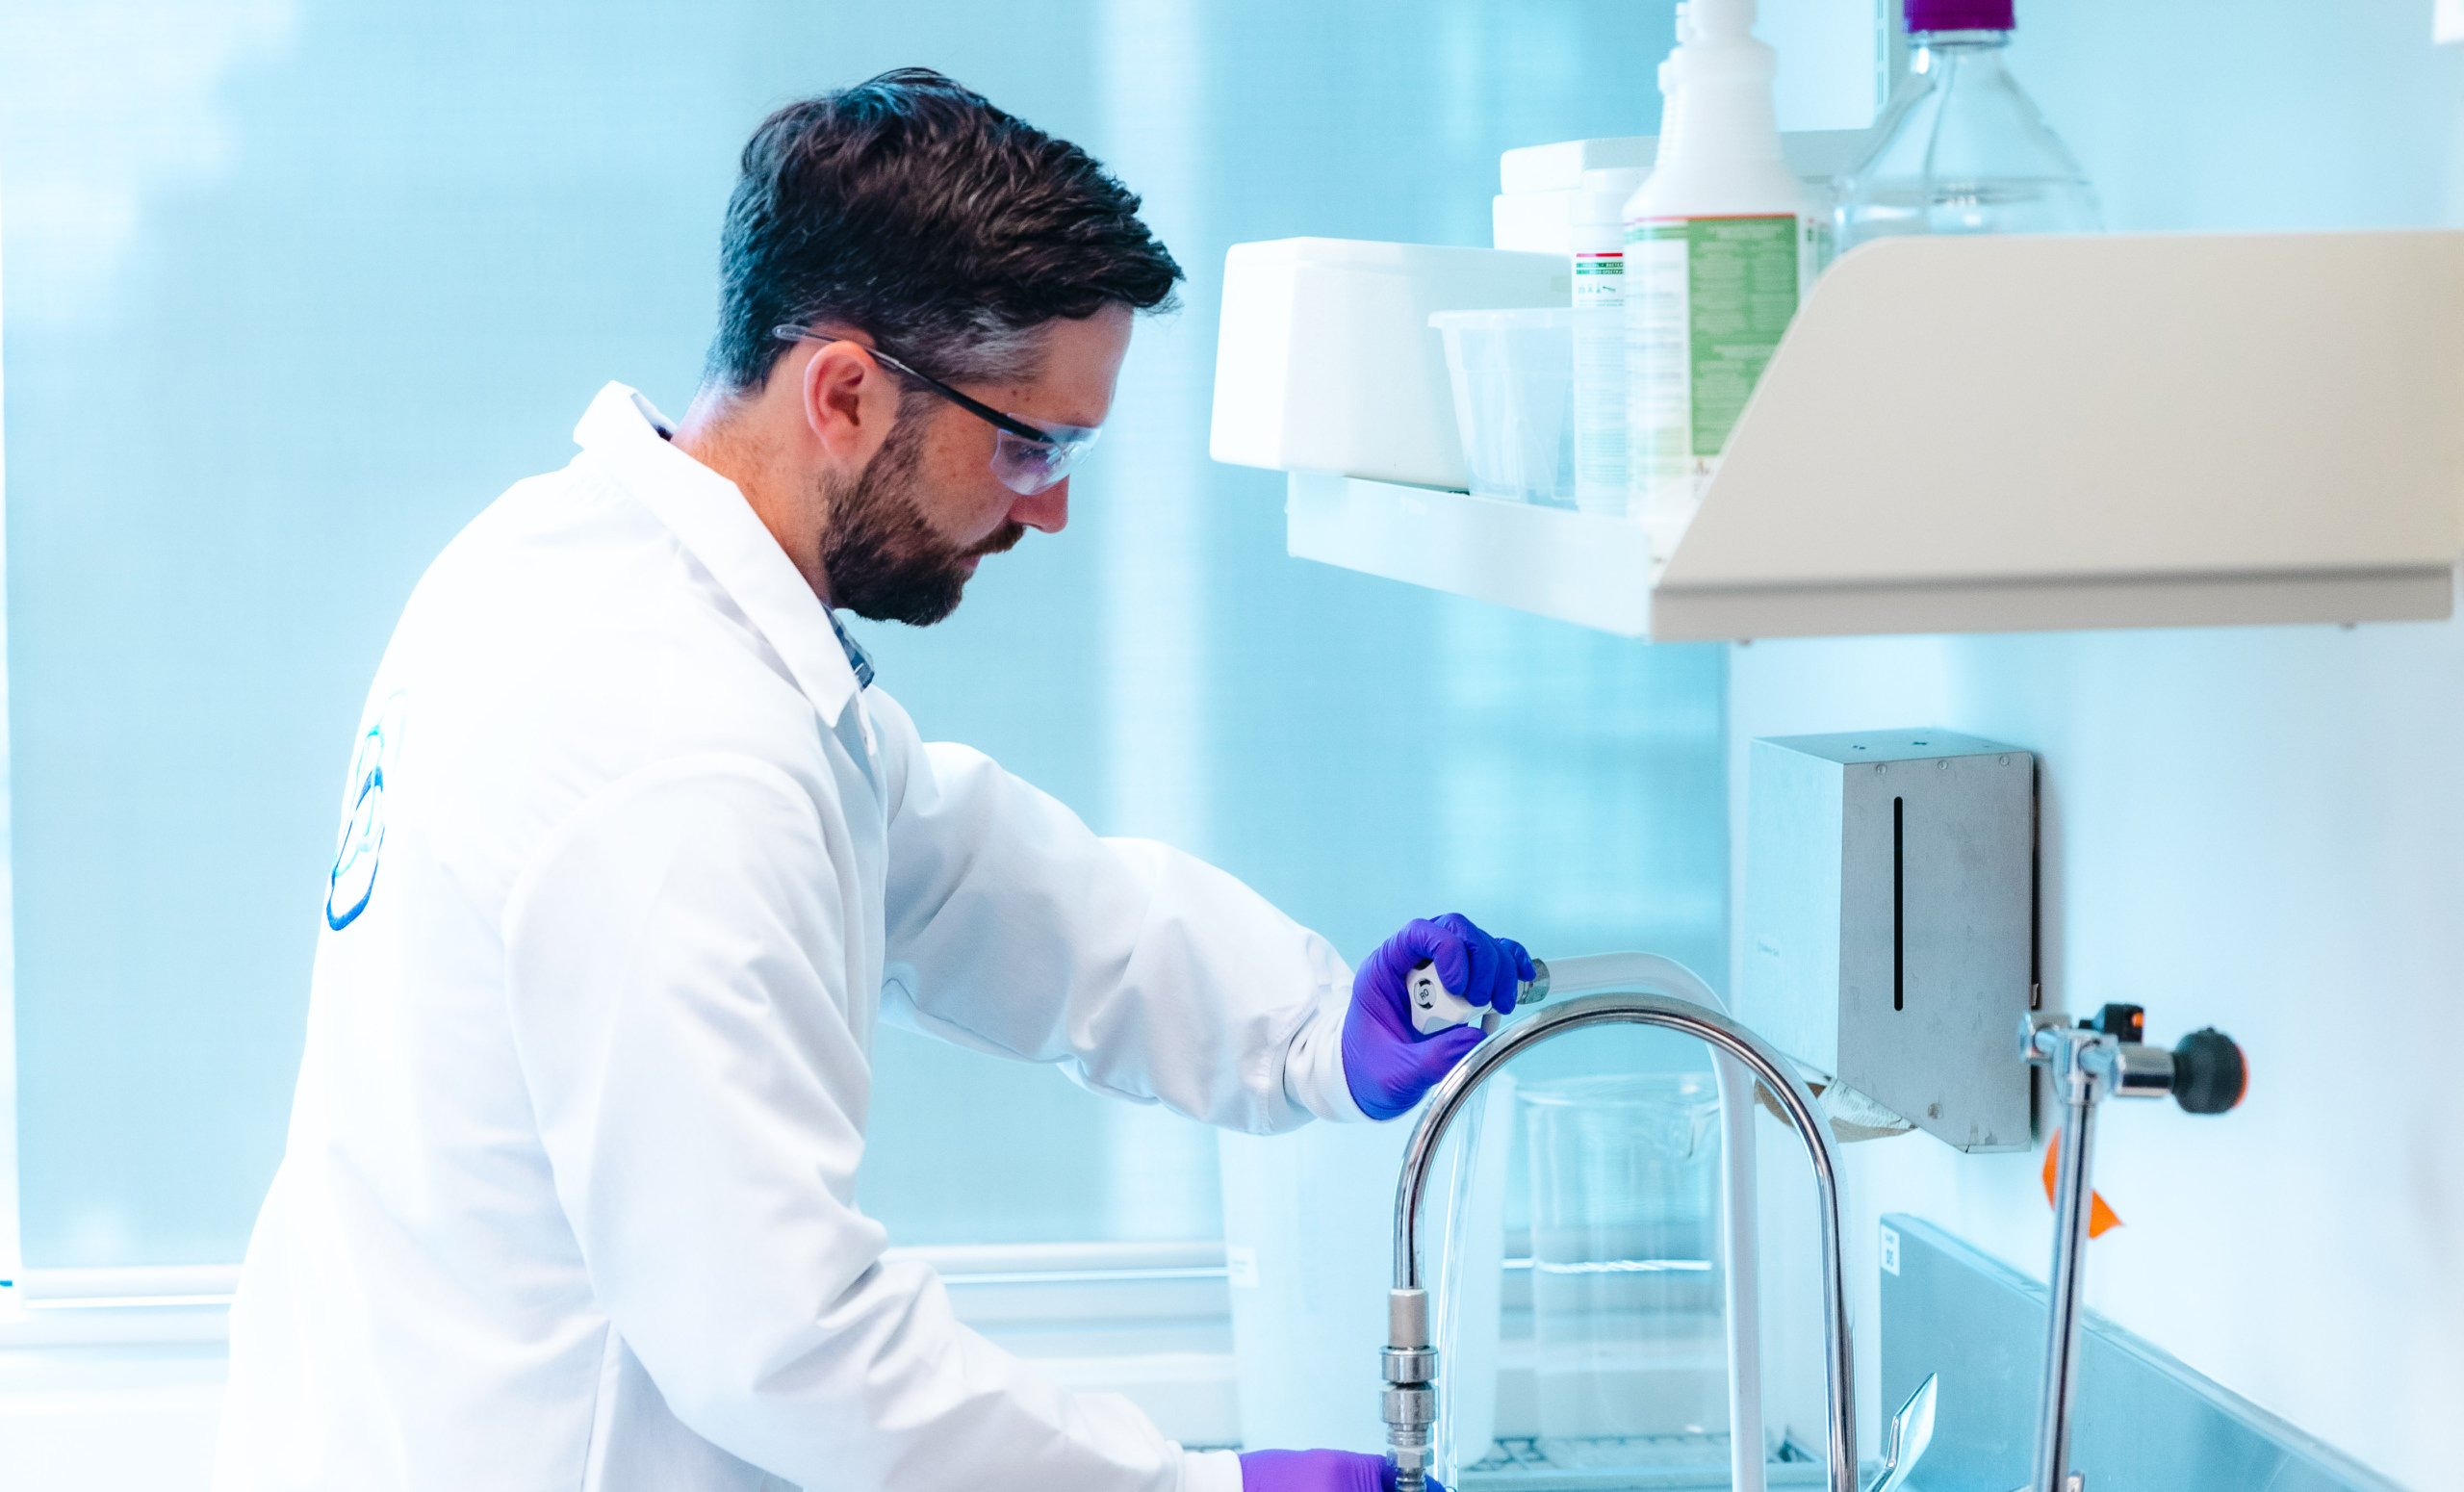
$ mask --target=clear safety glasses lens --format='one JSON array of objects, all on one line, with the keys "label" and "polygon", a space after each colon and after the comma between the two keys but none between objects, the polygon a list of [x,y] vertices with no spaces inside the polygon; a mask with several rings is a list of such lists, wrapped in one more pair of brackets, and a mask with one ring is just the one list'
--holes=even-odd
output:
[{"label": "clear safety glasses lens", "polygon": [[997,430],[991,469],[1002,484],[1021,495],[1032,495],[1048,489],[1067,477],[1095,443],[1101,428],[1056,425],[1021,420],[1045,432],[1045,439],[1032,441],[1005,429]]}]

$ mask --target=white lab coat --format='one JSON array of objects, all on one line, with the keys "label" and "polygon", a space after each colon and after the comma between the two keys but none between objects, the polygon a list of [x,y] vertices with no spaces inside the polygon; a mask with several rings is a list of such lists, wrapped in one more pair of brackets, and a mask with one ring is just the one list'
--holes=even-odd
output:
[{"label": "white lab coat", "polygon": [[1228,876],[1159,844],[1097,838],[1065,808],[964,747],[923,744],[902,708],[858,682],[819,603],[733,486],[668,444],[648,402],[611,383],[581,420],[570,467],[514,486],[450,545],[416,588],[372,688],[316,962],[305,1054],[285,1157],[252,1239],[236,1307],[218,1489],[1237,1489],[1233,1457],[1182,1452],[1123,1399],[1065,1393],[961,1325],[929,1269],[883,1262],[885,1230],[855,1208],[876,1019],[899,1021],[978,1049],[1065,1066],[1092,1087],[1250,1132],[1360,1116],[1342,1080],[1338,1035],[1349,974],[1331,948]]}]

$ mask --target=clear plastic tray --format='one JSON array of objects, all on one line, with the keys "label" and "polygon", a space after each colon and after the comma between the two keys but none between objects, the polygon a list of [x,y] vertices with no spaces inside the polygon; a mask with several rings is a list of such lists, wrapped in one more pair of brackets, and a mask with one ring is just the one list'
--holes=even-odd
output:
[{"label": "clear plastic tray", "polygon": [[1449,311],[1432,314],[1428,322],[1443,337],[1471,491],[1476,496],[1561,507],[1574,506],[1572,399],[1575,312],[1570,308]]}]

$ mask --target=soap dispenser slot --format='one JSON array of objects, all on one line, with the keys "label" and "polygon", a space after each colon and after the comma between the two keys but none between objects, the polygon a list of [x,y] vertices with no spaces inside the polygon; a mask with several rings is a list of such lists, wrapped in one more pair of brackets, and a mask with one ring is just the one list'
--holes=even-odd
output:
[{"label": "soap dispenser slot", "polygon": [[1895,1013],[1905,1011],[1905,797],[1894,797],[1893,802],[1892,964],[1893,967],[1893,1009]]}]

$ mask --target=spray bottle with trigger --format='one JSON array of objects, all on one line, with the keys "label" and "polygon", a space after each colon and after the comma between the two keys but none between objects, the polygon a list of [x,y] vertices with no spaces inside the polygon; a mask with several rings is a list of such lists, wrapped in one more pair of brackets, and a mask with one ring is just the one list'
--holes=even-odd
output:
[{"label": "spray bottle with trigger", "polygon": [[[1423,960],[1414,965],[1406,985],[1414,1028],[1424,1037],[1482,1017],[1482,1030],[1494,1031],[1499,1014],[1486,1006],[1475,1005],[1445,987],[1431,960]],[[1517,982],[1516,1009],[1545,1000],[1549,986],[1547,965],[1534,959],[1534,979]]]}]

